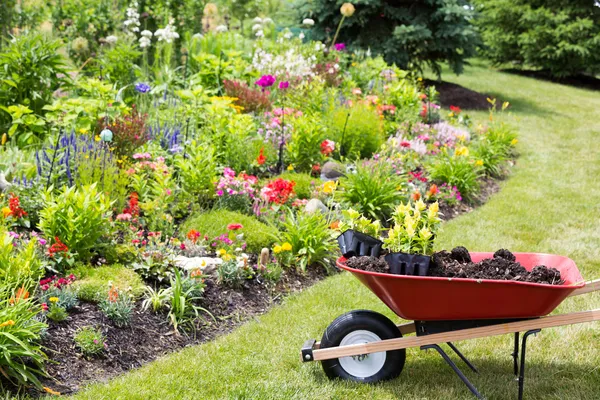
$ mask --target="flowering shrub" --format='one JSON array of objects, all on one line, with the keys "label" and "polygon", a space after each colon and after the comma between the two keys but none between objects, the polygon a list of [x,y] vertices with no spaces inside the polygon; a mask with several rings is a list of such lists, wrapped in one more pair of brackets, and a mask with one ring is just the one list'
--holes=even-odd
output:
[{"label": "flowering shrub", "polygon": [[73,339],[76,345],[82,352],[84,356],[89,357],[95,356],[102,353],[108,346],[106,342],[106,339],[99,329],[91,327],[82,327],[76,333]]},{"label": "flowering shrub", "polygon": [[437,202],[433,203],[428,206],[420,199],[413,204],[409,203],[399,205],[396,209],[392,217],[394,224],[388,233],[388,237],[384,239],[384,247],[392,252],[402,252],[412,254],[432,255],[433,251],[433,243],[441,222],[438,214],[439,206]]},{"label": "flowering shrub", "polygon": [[[55,305],[63,308],[68,311],[78,304],[76,292],[71,289],[71,284],[76,280],[75,275],[71,274],[68,276],[63,278],[59,278],[55,275],[51,277],[43,279],[39,281],[39,287],[41,292],[40,299],[42,306],[48,307],[48,305]],[[50,299],[57,299],[51,303]]]},{"label": "flowering shrub", "polygon": [[268,184],[260,190],[261,197],[267,201],[267,202],[282,205],[287,203],[295,194],[294,190],[295,182],[286,180],[281,178],[278,178],[268,183]]},{"label": "flowering shrub", "polygon": [[233,98],[236,98],[235,103],[242,107],[244,112],[261,112],[269,110],[271,107],[271,102],[269,96],[269,92],[267,91],[252,89],[245,83],[226,79],[223,83],[224,90],[227,95]]},{"label": "flowering shrub", "polygon": [[131,321],[131,316],[133,309],[133,302],[129,294],[120,290],[115,287],[111,287],[108,291],[106,298],[99,303],[99,308],[106,317],[113,321],[114,324],[118,327],[125,327],[129,325]]},{"label": "flowering shrub", "polygon": [[120,116],[113,121],[108,127],[113,133],[112,144],[114,153],[120,156],[131,156],[135,151],[149,140],[149,136],[147,133],[146,125],[147,115],[139,113],[134,106],[130,114]]},{"label": "flowering shrub", "polygon": [[249,175],[243,172],[237,175],[234,170],[225,167],[222,178],[219,181],[216,188],[216,194],[218,198],[218,204],[222,207],[235,211],[247,212],[250,208],[257,194],[255,186],[259,180],[255,176]]}]

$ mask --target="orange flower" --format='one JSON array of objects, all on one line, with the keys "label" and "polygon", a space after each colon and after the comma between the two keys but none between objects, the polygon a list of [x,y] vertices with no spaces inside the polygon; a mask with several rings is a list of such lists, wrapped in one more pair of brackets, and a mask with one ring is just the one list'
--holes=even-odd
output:
[{"label": "orange flower", "polygon": [[438,194],[439,192],[439,190],[436,184],[432,184],[427,193],[428,198],[429,197],[432,197]]},{"label": "orange flower", "polygon": [[108,301],[112,302],[116,302],[118,300],[119,294],[118,289],[114,287],[113,287],[109,289],[108,294]]},{"label": "orange flower", "polygon": [[61,395],[61,393],[52,389],[48,387],[43,387],[44,391],[52,395],[59,396]]},{"label": "orange flower", "polygon": [[335,230],[335,229],[339,229],[340,222],[339,221],[335,221],[330,224],[330,229]]},{"label": "orange flower", "polygon": [[11,326],[15,325],[15,322],[13,320],[9,320],[0,324],[0,328],[7,326]]},{"label": "orange flower", "polygon": [[18,289],[15,296],[10,299],[10,303],[13,304],[17,302],[22,299],[24,300],[29,298],[29,292],[23,287],[22,287]]},{"label": "orange flower", "polygon": [[412,193],[411,197],[413,201],[416,201],[420,199],[421,197],[421,196],[420,192],[416,191]]},{"label": "orange flower", "polygon": [[194,243],[196,243],[197,239],[201,236],[200,232],[194,229],[192,229],[187,233],[186,237]]}]

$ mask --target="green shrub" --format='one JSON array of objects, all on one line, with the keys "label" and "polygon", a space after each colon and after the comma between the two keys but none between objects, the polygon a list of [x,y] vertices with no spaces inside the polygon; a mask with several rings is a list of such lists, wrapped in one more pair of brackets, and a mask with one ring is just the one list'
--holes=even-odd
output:
[{"label": "green shrub", "polygon": [[68,314],[65,308],[57,304],[50,304],[49,306],[49,310],[46,315],[47,318],[55,322],[61,322],[65,321],[68,317]]},{"label": "green shrub", "polygon": [[523,67],[532,67],[549,71],[553,75],[559,77],[574,75],[587,72],[592,74],[600,72],[600,11],[596,2],[585,0],[564,1],[558,0],[477,0],[479,15],[477,21],[485,45],[483,53],[497,63],[509,63]]},{"label": "green shrub", "polygon": [[506,164],[507,159],[504,147],[490,140],[483,139],[475,145],[473,153],[473,158],[481,162],[486,175],[496,178],[499,178],[505,175],[504,167]]},{"label": "green shrub", "polygon": [[0,357],[0,370],[3,376],[14,383],[24,385],[34,385],[41,389],[41,385],[37,376],[46,376],[44,369],[45,354],[41,351],[40,340],[40,334],[47,326],[35,318],[41,310],[40,306],[34,303],[33,299],[17,296],[18,300],[15,301],[15,291],[8,285],[0,285],[0,333],[0,349],[2,349],[2,357]]},{"label": "green shrub", "polygon": [[253,217],[235,212],[226,210],[214,210],[212,211],[192,216],[181,225],[180,230],[180,235],[185,235],[189,230],[194,229],[211,238],[216,237],[227,232],[227,225],[233,223],[238,223],[243,225],[242,233],[247,244],[247,252],[259,253],[263,247],[269,247],[274,241],[277,231],[275,228],[265,225]]},{"label": "green shrub", "polygon": [[144,284],[140,276],[132,270],[121,265],[116,265],[95,267],[87,265],[78,266],[71,272],[78,278],[72,284],[72,289],[76,292],[79,299],[88,302],[97,302],[107,295],[106,293],[109,288],[111,283],[117,287],[127,289],[136,298],[141,296],[144,291]]},{"label": "green shrub", "polygon": [[[138,50],[135,41],[125,36],[121,36],[115,45],[104,46],[99,58],[99,62],[101,69],[98,70],[98,73],[114,84],[121,88],[127,85],[130,85],[136,82],[136,72],[139,68],[136,63],[142,53]],[[133,88],[129,87],[129,92],[133,94]]]},{"label": "green shrub", "polygon": [[320,164],[323,159],[320,146],[323,140],[327,139],[327,132],[320,122],[313,118],[304,116],[296,119],[292,123],[293,129],[290,140],[286,147],[286,153],[289,163],[293,165],[295,170],[299,172],[310,172],[314,164]]},{"label": "green shrub", "polygon": [[350,108],[337,107],[331,111],[327,117],[330,128],[330,139],[334,140],[338,151],[343,148],[345,157],[356,158],[370,158],[372,154],[378,151],[384,141],[383,132],[383,125],[381,120],[375,109],[365,104],[357,104]]},{"label": "green shrub", "polygon": [[15,287],[26,284],[27,290],[32,281],[36,281],[43,276],[45,270],[36,252],[36,241],[32,240],[25,245],[16,249],[13,244],[13,239],[0,225],[0,286]]},{"label": "green shrub", "polygon": [[79,189],[72,187],[63,189],[60,193],[55,195],[52,188],[42,194],[44,208],[40,213],[40,222],[39,227],[46,237],[51,238],[59,237],[62,242],[67,245],[70,251],[77,254],[76,258],[84,262],[89,260],[93,249],[98,245],[101,238],[110,233],[111,225],[108,217],[111,211],[111,204],[109,198],[98,191],[95,184],[88,186],[84,186]]},{"label": "green shrub", "polygon": [[121,291],[116,287],[112,287],[108,290],[108,294],[98,305],[100,311],[115,324],[115,326],[122,328],[130,325],[134,304],[130,295],[125,291]]},{"label": "green shrub", "polygon": [[351,207],[355,209],[365,216],[380,221],[385,224],[392,214],[396,205],[401,201],[405,200],[406,196],[401,190],[403,186],[406,182],[392,170],[390,166],[384,162],[376,162],[358,165],[355,173],[350,173],[341,179],[341,198]]},{"label": "green shrub", "polygon": [[310,213],[299,212],[296,216],[293,212],[289,212],[284,226],[284,230],[280,236],[280,241],[290,243],[292,247],[293,260],[292,263],[301,270],[305,271],[307,267],[314,265],[319,265],[326,266],[336,246],[335,238],[336,234],[329,227],[329,222],[325,216],[318,212]]},{"label": "green shrub", "polygon": [[178,326],[191,320],[195,317],[199,317],[199,311],[203,311],[213,318],[216,321],[209,311],[192,303],[200,298],[197,295],[198,288],[193,285],[185,284],[185,279],[191,279],[189,278],[182,278],[181,273],[177,268],[171,280],[171,290],[168,292],[170,296],[169,301],[169,319],[175,330],[178,331]]},{"label": "green shrub", "polygon": [[180,178],[180,182],[182,189],[192,196],[197,203],[204,204],[209,200],[213,198],[215,194],[215,182],[217,178],[216,166],[216,155],[213,147],[209,145],[205,145],[192,141],[191,145],[186,148],[186,159],[182,156],[175,159],[175,166]]},{"label": "green shrub", "polygon": [[291,172],[286,172],[278,176],[283,179],[292,181],[296,182],[294,189],[297,197],[301,199],[310,199],[312,196],[313,188],[315,184],[320,183],[318,178],[316,178],[308,174]]},{"label": "green shrub", "polygon": [[[465,60],[473,55],[478,41],[476,32],[471,23],[474,13],[466,0],[449,1],[445,0],[420,0],[397,2],[378,0],[355,2],[356,10],[353,16],[346,18],[340,31],[337,43],[343,42],[362,49],[368,49],[375,54],[383,54],[389,64],[393,63],[403,69],[424,68],[427,64],[438,74],[440,70],[440,63],[447,61],[454,72],[460,73]],[[311,37],[329,43],[342,16],[339,7],[344,1],[318,0],[302,0],[298,9],[303,18],[313,18],[316,22],[311,31]]]},{"label": "green shrub", "polygon": [[76,345],[82,352],[84,356],[89,357],[94,356],[100,354],[104,351],[106,345],[105,340],[106,340],[100,329],[95,328],[87,326],[79,329],[74,337],[74,341]]},{"label": "green shrub", "polygon": [[463,156],[458,156],[447,154],[444,156],[437,157],[427,168],[430,174],[432,180],[441,183],[446,183],[451,187],[456,186],[462,197],[467,201],[472,201],[479,190],[479,183],[478,179],[481,175],[482,171],[474,163],[470,158]]}]

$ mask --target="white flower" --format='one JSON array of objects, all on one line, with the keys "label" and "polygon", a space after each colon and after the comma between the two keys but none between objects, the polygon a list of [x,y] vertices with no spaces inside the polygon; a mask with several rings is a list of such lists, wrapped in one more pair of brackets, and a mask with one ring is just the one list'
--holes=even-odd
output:
[{"label": "white flower", "polygon": [[284,36],[285,39],[289,39],[292,38],[293,34],[292,33],[288,31],[288,32],[285,33]]},{"label": "white flower", "polygon": [[264,33],[262,29],[260,30],[258,30],[255,35],[257,36],[255,37],[264,37]]},{"label": "white flower", "polygon": [[260,24],[256,24],[252,26],[252,31],[254,32],[262,29],[262,25]]},{"label": "white flower", "polygon": [[333,68],[330,68],[328,71],[328,73],[332,74],[336,72],[335,71]]},{"label": "white flower", "polygon": [[218,34],[219,33],[227,32],[228,30],[227,26],[225,25],[220,25],[215,28],[215,30]]},{"label": "white flower", "polygon": [[302,24],[309,26],[313,26],[315,23],[315,21],[313,19],[307,18],[303,20]]},{"label": "white flower", "polygon": [[305,36],[303,32],[301,32],[298,37],[299,37],[300,40],[302,40],[306,37]]},{"label": "white flower", "polygon": [[139,42],[140,48],[146,48],[150,46],[151,44],[151,39],[147,37],[143,36],[141,38],[140,36]]},{"label": "white flower", "polygon": [[273,20],[271,18],[267,17],[263,19],[263,24],[269,24],[273,23]]},{"label": "white flower", "polygon": [[167,43],[171,43],[174,39],[178,39],[180,37],[173,26],[174,19],[171,19],[165,28],[158,29],[154,34],[158,39],[158,41],[164,41]]},{"label": "white flower", "polygon": [[264,21],[259,17],[255,17],[253,21],[253,22],[257,24],[260,24]]},{"label": "white flower", "polygon": [[140,20],[139,22],[140,15],[137,11],[138,7],[138,3],[134,0],[130,4],[128,8],[126,9],[126,13],[127,19],[124,21],[125,31],[130,34],[134,34],[135,32],[139,32]]},{"label": "white flower", "polygon": [[338,66],[340,65],[336,63],[334,66],[334,69],[337,70],[341,67]]},{"label": "white flower", "polygon": [[112,44],[116,43],[118,39],[117,36],[112,35],[105,37],[105,41],[110,44]]},{"label": "white flower", "polygon": [[153,35],[151,31],[147,30],[143,30],[141,33],[141,35],[142,37],[151,38]]},{"label": "white flower", "polygon": [[201,33],[197,33],[193,35],[192,38],[195,39],[199,39],[203,38],[203,35]]}]

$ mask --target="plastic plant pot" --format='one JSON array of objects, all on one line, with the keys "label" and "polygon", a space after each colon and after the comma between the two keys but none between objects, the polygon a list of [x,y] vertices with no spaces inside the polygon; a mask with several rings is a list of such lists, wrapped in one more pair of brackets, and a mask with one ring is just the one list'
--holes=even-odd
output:
[{"label": "plastic plant pot", "polygon": [[355,256],[369,256],[378,257],[382,248],[383,242],[369,235],[352,230],[345,230],[337,239],[342,255],[347,258]]},{"label": "plastic plant pot", "polygon": [[430,256],[415,254],[411,254],[399,252],[396,252],[385,255],[385,260],[388,264],[390,268],[390,273],[398,275],[427,276],[430,264],[431,258]]}]

